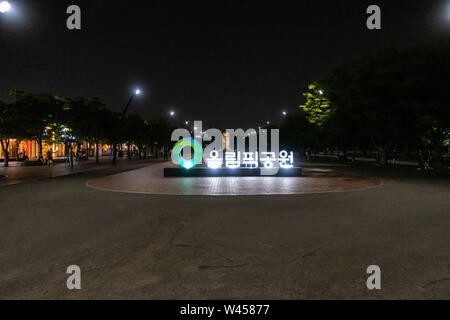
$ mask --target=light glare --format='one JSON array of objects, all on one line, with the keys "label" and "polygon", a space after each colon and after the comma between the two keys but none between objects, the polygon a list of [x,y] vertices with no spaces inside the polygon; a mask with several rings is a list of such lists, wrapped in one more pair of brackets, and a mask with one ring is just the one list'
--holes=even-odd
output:
[{"label": "light glare", "polygon": [[11,6],[8,1],[2,1],[0,4],[0,12],[3,13],[7,12],[11,10]]}]

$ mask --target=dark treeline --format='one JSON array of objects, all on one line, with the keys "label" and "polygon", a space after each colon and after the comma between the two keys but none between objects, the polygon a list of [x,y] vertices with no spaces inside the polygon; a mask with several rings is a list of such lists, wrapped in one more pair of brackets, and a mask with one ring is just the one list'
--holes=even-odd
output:
[{"label": "dark treeline", "polygon": [[[332,150],[343,152],[345,156],[348,151],[359,152],[376,151],[379,164],[386,164],[389,152],[402,153],[406,159],[413,152],[425,151],[430,153],[438,163],[450,142],[450,107],[449,90],[450,68],[450,41],[441,42],[402,50],[392,48],[333,68],[325,78],[312,83],[304,94],[305,102],[298,111],[286,117],[281,127],[281,136],[283,144],[303,153],[307,150],[319,151]],[[98,144],[107,144],[113,146],[113,163],[117,155],[117,146],[122,144],[135,145],[141,152],[154,145],[168,146],[170,142],[170,130],[168,120],[163,118],[146,120],[137,115],[126,116],[110,111],[99,99],[67,98],[46,93],[40,94],[11,90],[11,103],[0,102],[0,139],[7,166],[9,139],[24,140],[33,139],[39,144],[40,157],[42,157],[42,143],[64,143],[70,155],[73,147],[85,141],[96,145],[96,157],[98,162]]]},{"label": "dark treeline", "polygon": [[330,149],[344,151],[357,151],[365,153],[369,149],[377,152],[379,164],[386,165],[388,152],[401,153],[406,159],[412,151],[421,154],[422,150],[432,155],[436,162],[442,161],[441,155],[448,150],[450,135],[450,97],[449,90],[450,68],[450,41],[442,41],[433,44],[402,50],[391,48],[370,56],[333,68],[325,78],[312,83],[304,94],[305,102],[298,112],[287,117],[281,127],[283,141],[296,149],[322,151]]},{"label": "dark treeline", "polygon": [[23,140],[35,140],[39,147],[39,158],[42,159],[42,143],[64,143],[67,155],[71,156],[71,164],[73,164],[73,147],[86,142],[96,146],[96,161],[99,161],[98,149],[99,144],[113,145],[113,163],[116,163],[117,145],[122,144],[134,145],[138,147],[140,157],[142,151],[145,155],[150,146],[156,145],[164,146],[169,143],[171,130],[167,119],[161,118],[145,120],[138,115],[123,116],[118,113],[110,111],[98,98],[87,99],[79,97],[75,98],[67,98],[46,93],[38,94],[15,90],[10,90],[12,103],[0,102],[0,136],[1,144],[5,157],[5,166],[7,166],[9,158],[8,149],[10,139]]}]

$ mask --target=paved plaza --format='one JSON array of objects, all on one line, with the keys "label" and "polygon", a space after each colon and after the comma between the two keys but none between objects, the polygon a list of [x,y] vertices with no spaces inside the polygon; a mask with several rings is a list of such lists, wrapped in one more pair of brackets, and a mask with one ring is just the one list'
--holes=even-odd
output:
[{"label": "paved plaza", "polygon": [[227,195],[231,196],[258,195],[279,195],[334,192],[353,191],[359,191],[381,186],[382,182],[376,179],[354,174],[344,174],[331,168],[304,168],[302,177],[275,177],[269,176],[261,177],[199,177],[165,178],[163,174],[163,168],[174,166],[171,164],[161,163],[153,166],[148,166],[137,170],[129,171],[92,180],[87,182],[87,186],[97,189],[107,191],[148,194],[171,195],[197,195],[214,196]]},{"label": "paved plaza", "polygon": [[[117,167],[107,167],[49,179],[34,180],[0,187],[0,298],[63,299],[305,299],[399,298],[403,299],[448,298],[450,294],[450,184],[448,178],[424,174],[408,168],[396,170],[376,168],[369,165],[359,167],[305,166],[305,177],[286,182],[278,180],[273,187],[271,178],[263,177],[241,183],[241,179],[207,180],[176,180],[185,178],[160,178],[162,163],[144,163],[137,165],[124,164]],[[74,264],[80,266],[82,274],[82,290],[70,292],[66,287],[66,267]],[[380,265],[382,273],[382,290],[370,291],[366,288],[367,266]],[[267,188],[280,193],[267,196]],[[247,195],[235,195],[248,189]]]}]

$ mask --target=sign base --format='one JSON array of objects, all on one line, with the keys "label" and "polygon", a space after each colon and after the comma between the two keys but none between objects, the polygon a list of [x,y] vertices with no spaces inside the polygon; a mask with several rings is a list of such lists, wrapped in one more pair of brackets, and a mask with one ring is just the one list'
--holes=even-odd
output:
[{"label": "sign base", "polygon": [[217,168],[217,169],[197,167],[197,168],[188,169],[180,168],[164,168],[164,177],[300,177],[302,174],[302,168],[298,167],[290,168],[289,169],[283,168],[279,168],[277,175],[261,175],[261,168],[238,168],[234,169],[226,168]]}]

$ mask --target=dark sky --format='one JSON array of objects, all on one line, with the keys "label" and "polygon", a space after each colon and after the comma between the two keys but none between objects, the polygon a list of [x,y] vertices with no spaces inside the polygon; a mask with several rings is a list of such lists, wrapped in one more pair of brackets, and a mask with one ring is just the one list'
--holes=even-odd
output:
[{"label": "dark sky", "polygon": [[[0,99],[6,100],[8,89],[12,87],[37,92],[50,92],[71,97],[76,96],[99,97],[113,110],[122,110],[132,90],[138,86],[146,93],[134,101],[130,111],[149,116],[163,115],[173,108],[177,113],[174,123],[180,124],[186,120],[203,120],[207,125],[230,128],[255,127],[268,121],[279,122],[282,109],[294,112],[302,101],[301,93],[310,82],[323,76],[331,66],[392,45],[401,47],[419,44],[449,33],[450,0],[399,0],[379,1],[350,0],[244,1],[219,0],[197,1],[165,1],[56,0],[20,1],[9,0],[16,10],[14,15],[0,15]],[[66,27],[66,7],[75,3],[82,8],[82,31],[69,31]],[[369,31],[366,27],[366,7],[371,4],[378,4],[382,10],[382,31]]]}]

